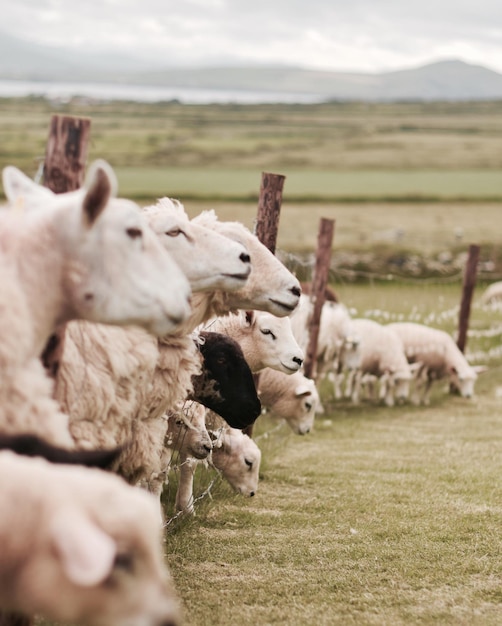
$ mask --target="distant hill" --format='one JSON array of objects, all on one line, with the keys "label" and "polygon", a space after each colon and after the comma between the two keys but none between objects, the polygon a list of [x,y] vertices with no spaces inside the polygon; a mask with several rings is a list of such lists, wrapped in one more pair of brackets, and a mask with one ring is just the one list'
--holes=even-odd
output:
[{"label": "distant hill", "polygon": [[86,54],[67,49],[44,46],[21,40],[0,32],[0,79],[87,82],[98,82],[206,89],[265,91],[314,95],[333,100],[356,100],[379,101],[412,100],[477,100],[502,98],[502,75],[485,67],[456,60],[440,61],[412,69],[372,74],[310,70],[292,67],[232,67],[204,68],[162,68],[133,55],[125,57],[102,53]]}]

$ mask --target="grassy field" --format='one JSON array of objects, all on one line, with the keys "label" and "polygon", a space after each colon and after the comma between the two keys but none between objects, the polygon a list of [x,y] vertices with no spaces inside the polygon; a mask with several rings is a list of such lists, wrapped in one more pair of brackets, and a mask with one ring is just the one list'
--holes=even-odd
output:
[{"label": "grassy field", "polygon": [[[472,362],[489,367],[477,383],[477,397],[470,401],[445,394],[442,385],[435,390],[430,407],[379,407],[365,401],[358,407],[332,399],[329,387],[322,385],[324,412],[311,435],[299,437],[261,416],[255,434],[263,453],[259,492],[249,501],[236,496],[218,479],[210,497],[199,502],[195,519],[173,521],[166,534],[166,556],[184,607],[186,626],[282,625],[405,626],[497,626],[502,620],[502,566],[500,534],[502,526],[502,395],[501,314],[479,306],[480,284],[475,295],[467,353]],[[90,158],[105,157],[118,171],[121,193],[145,202],[161,195],[180,196],[191,216],[213,206],[222,220],[240,220],[252,228],[262,170],[287,175],[277,244],[289,261],[311,266],[312,258],[292,258],[314,250],[320,216],[335,219],[335,289],[354,314],[384,321],[412,318],[453,332],[457,322],[463,255],[469,243],[483,244],[483,265],[500,257],[500,202],[502,198],[502,102],[433,104],[408,103],[382,105],[360,104],[221,106],[121,103],[96,103],[80,98],[68,103],[32,99],[0,100],[0,167],[14,163],[33,176],[44,155],[51,113],[89,116],[92,121]],[[460,259],[450,279],[442,281],[443,261],[433,281],[415,279],[381,281],[368,274],[364,285],[356,283],[337,266],[346,251],[357,251],[356,265],[372,273],[389,250],[399,262],[418,251]],[[167,513],[171,514],[175,472],[165,495]],[[200,471],[196,488],[201,492],[212,478]]]},{"label": "grassy field", "polygon": [[[476,399],[470,401],[447,395],[442,384],[435,389],[430,407],[405,406],[386,408],[365,402],[359,407],[330,399],[329,389],[323,387],[326,413],[318,417],[315,431],[304,437],[295,436],[284,425],[278,429],[270,417],[260,417],[254,435],[264,454],[258,495],[248,500],[233,494],[228,486],[218,481],[210,499],[201,500],[195,519],[174,523],[167,535],[166,555],[184,606],[186,626],[273,625],[301,626],[313,622],[324,625],[499,625],[502,606],[502,568],[500,534],[502,522],[502,491],[499,478],[502,467],[501,375],[502,359],[490,355],[490,349],[500,344],[500,314],[480,308],[477,293],[472,314],[473,333],[468,345],[489,368],[478,380]],[[425,321],[448,330],[455,328],[458,312],[459,286],[421,288],[387,286],[341,288],[354,314],[389,320],[401,317]],[[210,478],[201,472],[197,489],[202,490]],[[166,495],[168,503],[174,492],[173,484]]]}]

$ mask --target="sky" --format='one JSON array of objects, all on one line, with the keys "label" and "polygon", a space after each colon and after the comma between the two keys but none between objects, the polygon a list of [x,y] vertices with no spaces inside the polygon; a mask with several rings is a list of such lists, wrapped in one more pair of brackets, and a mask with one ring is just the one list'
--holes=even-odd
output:
[{"label": "sky", "polygon": [[298,66],[313,69],[340,71],[377,72],[409,68],[439,60],[458,59],[502,72],[502,0],[177,0],[82,0],[15,0],[3,4],[0,28],[11,35],[47,45],[69,47],[79,50],[106,51],[152,60],[164,67],[264,64]]}]

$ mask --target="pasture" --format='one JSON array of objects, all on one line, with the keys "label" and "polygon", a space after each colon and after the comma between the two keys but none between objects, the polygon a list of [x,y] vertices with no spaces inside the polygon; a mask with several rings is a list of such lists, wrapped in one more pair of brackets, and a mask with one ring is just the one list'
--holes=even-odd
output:
[{"label": "pasture", "polygon": [[[197,502],[195,519],[176,518],[166,529],[165,554],[184,607],[185,626],[270,625],[302,626],[314,622],[320,625],[499,625],[502,606],[502,566],[500,536],[502,525],[502,398],[501,313],[479,306],[480,283],[476,291],[466,352],[472,363],[489,367],[478,381],[476,397],[470,401],[444,393],[444,384],[435,389],[430,407],[400,406],[388,408],[365,401],[358,407],[333,399],[328,384],[322,386],[324,410],[311,434],[299,438],[266,416],[260,417],[254,434],[264,454],[258,495],[248,500],[236,495],[216,474],[198,471],[195,491],[201,493],[214,481],[210,494]],[[53,112],[92,117],[90,158],[105,157],[117,170],[121,193],[146,204],[162,194],[181,198],[191,216],[214,207],[221,220],[239,220],[252,228],[262,170],[287,175],[277,246],[290,266],[310,270],[320,216],[336,219],[331,282],[353,315],[388,321],[411,318],[454,332],[457,322],[463,255],[469,243],[482,243],[482,280],[498,278],[500,237],[502,103],[436,103],[216,106],[93,102],[79,97],[67,103],[32,98],[0,100],[0,165],[13,164],[34,176],[44,154],[50,116]],[[442,265],[430,280],[412,275],[400,280],[379,264],[382,255],[398,251],[400,259],[414,254],[447,255],[459,260],[445,278]],[[177,477],[174,469],[164,496],[166,515],[171,518]],[[350,275],[341,268],[342,255],[354,252],[359,275]]]},{"label": "pasture", "polygon": [[[473,361],[490,367],[478,380],[476,398],[470,401],[446,394],[444,384],[437,384],[429,407],[399,406],[388,408],[365,401],[359,406],[332,399],[328,384],[322,387],[326,414],[317,417],[315,431],[301,438],[265,415],[258,420],[255,436],[264,454],[258,495],[248,500],[233,494],[227,484],[217,481],[210,495],[198,502],[196,519],[176,521],[167,528],[166,555],[185,606],[186,625],[275,624],[298,626],[313,622],[324,625],[449,624],[499,624],[502,599],[502,570],[499,538],[502,521],[500,474],[502,467],[501,327],[500,312],[483,309],[475,299],[468,347]],[[402,318],[425,322],[450,331],[457,325],[458,286],[345,286],[338,291],[355,315],[371,317],[383,322]],[[168,512],[177,477],[175,473],[165,495]],[[210,477],[200,472],[198,492],[205,490]]]}]

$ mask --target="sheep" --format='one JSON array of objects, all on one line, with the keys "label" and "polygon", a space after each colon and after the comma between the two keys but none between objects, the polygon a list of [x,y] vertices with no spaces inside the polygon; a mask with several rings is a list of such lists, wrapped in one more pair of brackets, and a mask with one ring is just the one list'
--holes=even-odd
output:
[{"label": "sheep", "polygon": [[[161,462],[166,427],[162,417],[168,409],[174,408],[190,394],[193,376],[199,373],[200,361],[193,343],[187,333],[191,333],[199,322],[203,322],[216,310],[228,313],[237,302],[243,302],[253,308],[256,293],[256,306],[269,308],[284,315],[296,306],[300,294],[298,281],[245,227],[237,223],[231,223],[231,239],[242,243],[253,259],[253,268],[245,287],[230,294],[221,290],[193,294],[192,301],[193,314],[176,334],[154,342],[138,329],[121,336],[115,328],[105,334],[102,329],[92,328],[81,334],[69,325],[66,334],[65,348],[59,374],[56,395],[70,416],[70,429],[78,447],[113,446],[121,443],[126,433],[133,440],[125,452],[118,470],[129,482],[142,485],[159,494],[162,488],[164,471]],[[210,220],[191,220],[203,228],[210,222],[212,230],[227,236],[227,229],[212,215]],[[259,275],[260,270],[268,277],[266,281]],[[181,266],[183,259],[176,257]]]},{"label": "sheep", "polygon": [[[231,428],[221,420],[220,416],[209,410],[205,410],[206,416],[206,425],[213,440],[213,448],[209,457],[209,464],[219,471],[235,491],[247,497],[252,497],[257,493],[261,458],[261,451],[255,441],[238,429]],[[175,503],[176,510],[190,515],[195,514],[193,492],[193,479],[196,468],[200,461],[192,455],[180,455],[179,480]]]},{"label": "sheep", "polygon": [[447,332],[416,323],[408,322],[401,322],[386,325],[401,339],[408,361],[415,364],[419,368],[412,400],[416,404],[429,404],[432,385],[435,380],[448,379],[459,391],[462,397],[469,398],[473,396],[477,373],[476,369],[469,364],[451,336]]},{"label": "sheep", "polygon": [[250,277],[243,288],[231,293],[216,291],[211,294],[197,294],[192,300],[193,314],[188,324],[188,332],[214,317],[226,315],[239,309],[248,309],[264,311],[279,317],[289,316],[295,309],[298,304],[301,293],[300,282],[245,226],[238,222],[220,222],[213,211],[204,211],[199,215],[193,218],[193,222],[214,230],[227,237],[244,245],[252,259],[252,269]]},{"label": "sheep", "polygon": [[316,410],[320,403],[319,395],[314,381],[306,377],[303,373],[299,372],[287,375],[281,372],[266,368],[260,374],[258,382],[258,392],[263,408],[275,418],[283,419],[296,434],[303,435],[310,432],[313,427]]},{"label": "sheep", "polygon": [[166,447],[171,451],[177,451],[179,459],[179,480],[175,503],[177,511],[183,510],[189,513],[194,514],[193,501],[193,475],[198,460],[206,459],[212,450],[213,443],[206,428],[205,420],[206,408],[197,402],[191,402],[184,406],[182,410],[176,412],[170,411],[167,416],[168,422],[168,428],[166,438]]},{"label": "sheep", "polygon": [[239,344],[233,339],[221,333],[200,331],[197,342],[203,359],[203,371],[198,375],[192,376],[193,391],[189,395],[189,399],[195,399],[203,405],[217,413],[230,425],[235,428],[244,428],[254,421],[261,413],[261,405],[257,393],[252,373]]},{"label": "sheep", "polygon": [[380,381],[380,396],[387,406],[393,406],[396,399],[403,402],[408,396],[410,383],[413,377],[413,371],[407,361],[402,342],[398,335],[392,331],[390,325],[384,326],[373,320],[359,318],[351,320],[355,331],[361,338],[361,345],[362,351],[360,368],[354,372],[353,377],[351,398],[354,403],[359,402],[362,379],[366,374],[376,376]]},{"label": "sheep", "polygon": [[235,491],[247,497],[253,497],[258,489],[259,471],[261,460],[261,452],[256,442],[240,430],[226,426],[223,430],[219,432],[211,454],[211,461],[215,468],[219,470]]},{"label": "sheep", "polygon": [[498,281],[491,284],[486,288],[481,297],[481,301],[483,305],[500,306],[502,299],[502,281]]},{"label": "sheep", "polygon": [[58,196],[31,181],[15,168],[7,167],[2,174],[8,201],[19,204],[18,208],[0,213],[0,309],[6,310],[0,321],[0,374],[0,424],[5,433],[31,433],[46,437],[52,444],[70,447],[74,444],[68,430],[68,421],[52,398],[53,384],[47,377],[38,358],[54,329],[70,320],[79,318],[110,323],[138,323],[154,333],[172,332],[188,315],[190,287],[187,280],[170,256],[165,252],[133,203],[114,198],[116,183],[112,169],[103,162],[97,162],[90,170],[84,189]]},{"label": "sheep", "polygon": [[[351,317],[346,307],[341,303],[333,301],[326,301],[322,306],[319,328],[315,368],[315,376],[317,380],[327,376],[333,381],[335,397],[340,399],[341,395],[340,385],[345,371],[349,372],[358,368],[361,360],[360,338],[354,330]],[[313,304],[309,297],[302,294],[298,307],[292,315],[291,320],[293,332],[302,347],[306,352],[309,342],[309,324],[313,309]]]},{"label": "sheep", "polygon": [[[27,315],[33,329],[30,333],[30,353],[39,356],[54,328],[72,319],[81,319],[112,324],[138,324],[159,337],[170,333],[190,315],[190,287],[187,279],[147,225],[138,207],[130,201],[116,198],[116,180],[112,169],[104,161],[96,161],[90,169],[84,187],[77,191],[57,195],[34,183],[11,165],[3,170],[3,183],[8,200],[12,203],[24,202],[31,209],[3,211],[0,215],[0,251],[2,262],[2,283],[9,275],[21,291],[15,302],[18,315],[24,309],[23,321]],[[5,334],[22,336],[22,332],[13,332],[11,321],[5,318]],[[25,342],[17,346],[18,352]]]},{"label": "sheep", "polygon": [[288,317],[280,318],[262,311],[240,311],[235,315],[224,317],[216,318],[207,323],[207,328],[227,334],[238,342],[253,373],[257,373],[266,367],[270,367],[288,374],[298,371],[302,364],[304,355],[291,330],[291,322]]},{"label": "sheep", "polygon": [[155,501],[152,496],[125,484],[120,478],[97,469],[52,464],[42,459],[27,458],[4,450],[0,454],[0,475],[9,478],[0,484],[0,540],[2,547],[0,562],[0,610],[35,615],[51,620],[96,626],[151,626],[179,624],[180,607],[169,573],[164,562]]}]

